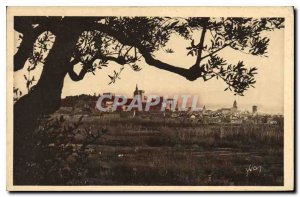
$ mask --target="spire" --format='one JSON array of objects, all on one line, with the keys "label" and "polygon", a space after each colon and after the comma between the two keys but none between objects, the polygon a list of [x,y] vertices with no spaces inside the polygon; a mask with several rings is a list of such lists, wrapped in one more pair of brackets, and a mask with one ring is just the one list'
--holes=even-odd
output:
[{"label": "spire", "polygon": [[138,95],[138,85],[136,83],[136,88],[133,94],[133,96]]},{"label": "spire", "polygon": [[234,100],[233,107],[233,108],[237,108],[237,104],[236,100]]}]

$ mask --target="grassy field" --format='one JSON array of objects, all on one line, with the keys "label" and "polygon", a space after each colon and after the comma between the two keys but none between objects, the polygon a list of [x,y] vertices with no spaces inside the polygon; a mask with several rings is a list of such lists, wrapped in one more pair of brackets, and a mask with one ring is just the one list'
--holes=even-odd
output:
[{"label": "grassy field", "polygon": [[[87,162],[84,168],[85,177],[84,182],[80,181],[76,182],[76,178],[65,184],[110,185],[283,185],[283,129],[276,125],[260,124],[262,125],[220,124],[212,125],[193,123],[176,119],[156,117],[148,118],[142,117],[126,118],[99,116],[90,116],[82,118],[82,123],[76,130],[87,130],[91,133],[104,132],[100,138],[87,145],[85,151],[88,152]],[[86,137],[79,132],[76,134],[72,142],[73,146],[80,146]],[[79,116],[65,116],[65,124],[75,124]],[[71,169],[75,159],[71,154],[65,162]]]}]

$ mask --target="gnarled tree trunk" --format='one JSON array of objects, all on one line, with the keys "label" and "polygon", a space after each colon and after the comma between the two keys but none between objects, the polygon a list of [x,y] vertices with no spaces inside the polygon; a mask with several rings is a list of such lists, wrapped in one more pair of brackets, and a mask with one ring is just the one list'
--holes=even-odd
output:
[{"label": "gnarled tree trunk", "polygon": [[60,106],[61,94],[65,77],[68,72],[70,59],[79,34],[73,31],[65,31],[56,35],[55,43],[50,51],[45,63],[40,79],[28,94],[20,98],[14,105],[14,180],[14,185],[21,185],[34,184],[34,177],[30,177],[30,173],[26,168],[34,157],[34,153],[30,150],[35,143],[32,139],[32,134],[36,127],[40,117],[55,112]]}]

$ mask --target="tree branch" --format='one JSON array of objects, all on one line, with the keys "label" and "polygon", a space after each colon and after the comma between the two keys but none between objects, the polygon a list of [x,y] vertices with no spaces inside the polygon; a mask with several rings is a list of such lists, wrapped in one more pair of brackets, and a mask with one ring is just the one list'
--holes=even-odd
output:
[{"label": "tree branch", "polygon": [[115,30],[111,27],[107,25],[97,23],[91,28],[102,32],[117,39],[117,40],[125,45],[133,46],[134,47],[139,50],[139,52],[144,58],[147,64],[153,66],[160,69],[175,73],[182,76],[191,81],[195,80],[200,77],[202,76],[202,69],[198,66],[193,65],[188,69],[181,67],[174,66],[156,59],[152,56],[151,52],[148,51],[146,47],[143,46],[140,42],[141,41],[136,40],[134,36],[130,36],[126,35],[122,32]]},{"label": "tree branch", "polygon": [[20,44],[19,48],[17,52],[14,56],[14,67],[13,65],[14,71],[19,71],[17,70],[23,69],[24,65],[33,49],[33,45],[37,37],[32,36],[32,35],[23,34],[22,42]]},{"label": "tree branch", "polygon": [[94,60],[99,59],[107,60],[109,61],[113,61],[121,65],[123,65],[127,63],[128,63],[125,59],[125,57],[121,56],[116,57],[112,56],[106,56],[101,53],[99,53],[95,55]]},{"label": "tree branch", "polygon": [[130,48],[129,46],[129,49],[125,52],[124,57],[126,56],[133,47],[132,45]]},{"label": "tree branch", "polygon": [[69,69],[68,73],[70,77],[73,81],[78,81],[82,80],[87,72],[88,68],[87,70],[86,67],[83,66],[79,74],[76,73],[73,69],[74,65],[70,68],[72,69]]},{"label": "tree branch", "polygon": [[80,61],[79,57],[75,57],[72,61],[69,62],[70,66],[68,72],[68,74],[73,81],[79,81],[83,79],[88,70],[87,66],[83,66],[79,74],[78,74],[74,71],[74,67],[77,63],[81,62]]},{"label": "tree branch", "polygon": [[98,53],[90,60],[86,63],[83,63],[83,66],[79,74],[77,74],[74,70],[74,65],[75,65],[80,62],[82,63],[79,57],[78,56],[73,59],[70,63],[70,68],[68,71],[68,73],[70,77],[73,81],[79,81],[83,79],[90,68],[91,69],[93,66],[93,64],[96,59],[100,59],[117,62],[118,64],[123,65],[127,63],[127,62],[124,57],[121,56],[117,57],[110,56],[106,56],[100,53]]},{"label": "tree branch", "polygon": [[18,26],[17,23],[18,25],[20,21],[15,24],[15,30],[20,31],[21,34],[22,32],[22,41],[17,52],[14,56],[14,71],[19,71],[17,70],[23,69],[24,65],[28,58],[30,54],[33,50],[33,46],[35,42],[39,35],[45,31],[46,31],[46,29],[40,26],[39,26],[35,28],[31,27],[24,27],[24,25],[22,25]]},{"label": "tree branch", "polygon": [[220,51],[230,45],[228,44],[224,44],[223,46],[215,51],[214,51],[209,54],[202,57],[201,60],[202,60]]}]

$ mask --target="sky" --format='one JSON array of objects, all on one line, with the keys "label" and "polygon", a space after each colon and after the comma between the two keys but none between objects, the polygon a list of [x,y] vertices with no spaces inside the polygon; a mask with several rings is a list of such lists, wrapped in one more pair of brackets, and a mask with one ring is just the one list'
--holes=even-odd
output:
[{"label": "sky", "polygon": [[[109,85],[110,80],[108,75],[112,75],[114,70],[119,71],[120,65],[110,62],[108,67],[97,71],[95,75],[88,73],[83,80],[76,82],[72,81],[68,76],[65,77],[64,86],[62,92],[62,98],[72,95],[85,94],[101,94],[107,92],[115,93],[117,95],[124,95],[131,98],[137,83],[140,90],[144,90],[146,96],[151,94],[163,96],[184,95],[198,95],[199,106],[206,106],[206,109],[215,109],[223,107],[231,107],[235,99],[239,109],[251,111],[252,105],[258,105],[258,112],[277,114],[283,114],[283,95],[284,49],[284,29],[264,33],[270,40],[267,57],[254,56],[227,48],[219,52],[218,55],[226,59],[228,63],[235,64],[239,61],[243,61],[246,66],[259,68],[256,77],[256,81],[255,88],[251,88],[246,91],[244,96],[235,96],[233,92],[224,90],[226,87],[225,81],[213,79],[205,82],[201,79],[192,82],[179,75],[150,66],[142,61],[138,63],[142,70],[138,72],[134,71],[127,65],[122,72],[120,78],[116,83]],[[188,68],[195,63],[195,57],[187,56],[187,52],[186,48],[191,43],[178,36],[173,35],[165,48],[163,49],[172,48],[174,53],[166,53],[162,50],[154,53],[155,58],[176,66],[180,66]],[[27,92],[23,75],[27,73],[24,69],[14,73],[14,87],[21,89],[23,93]],[[42,65],[39,65],[32,74],[38,79],[42,69]],[[79,72],[81,66],[77,64],[75,71]],[[17,45],[18,40],[16,35],[16,44]],[[206,42],[210,42],[207,38]]]}]

